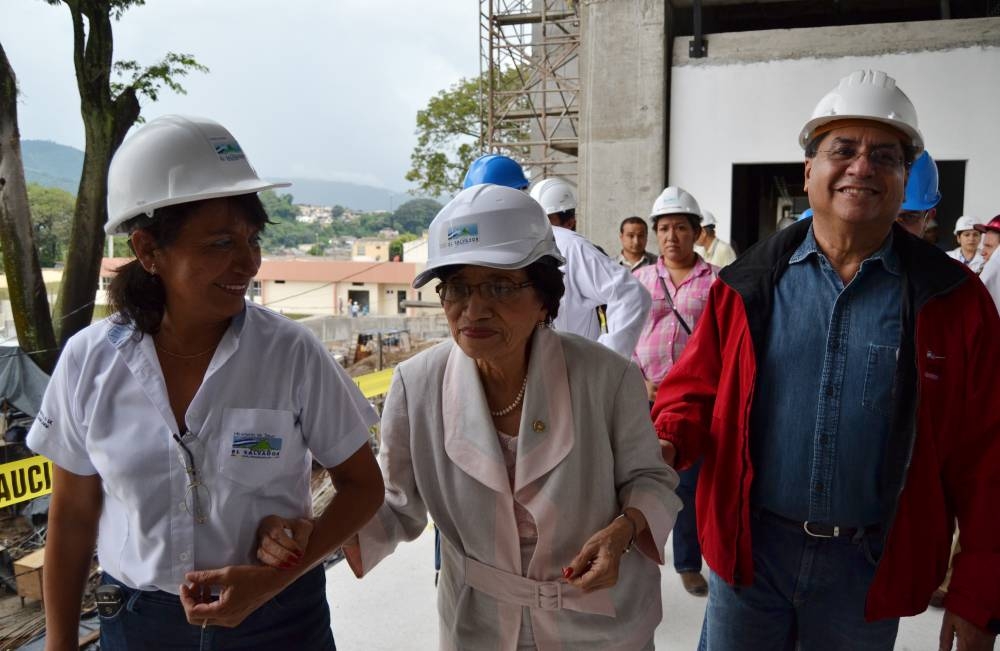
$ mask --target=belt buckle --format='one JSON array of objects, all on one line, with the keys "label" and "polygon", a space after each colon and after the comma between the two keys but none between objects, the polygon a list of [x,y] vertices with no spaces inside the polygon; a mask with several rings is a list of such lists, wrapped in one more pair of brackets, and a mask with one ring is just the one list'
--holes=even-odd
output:
[{"label": "belt buckle", "polygon": [[[536,583],[535,596],[536,608],[543,610],[561,610],[563,607],[562,594],[562,584],[557,582]],[[544,588],[555,588],[555,594],[543,594]],[[554,606],[551,604],[554,598]]]},{"label": "belt buckle", "polygon": [[833,532],[832,535],[815,533],[809,529],[810,523],[807,521],[803,523],[803,528],[806,533],[810,536],[816,538],[831,538],[838,537],[840,533],[840,527],[835,525],[833,528]]}]

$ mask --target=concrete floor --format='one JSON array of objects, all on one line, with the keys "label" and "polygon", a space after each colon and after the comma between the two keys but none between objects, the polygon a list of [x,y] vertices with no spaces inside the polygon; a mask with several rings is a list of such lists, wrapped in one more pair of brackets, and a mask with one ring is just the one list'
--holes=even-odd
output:
[{"label": "concrete floor", "polygon": [[[357,580],[344,562],[328,570],[328,594],[338,648],[344,651],[408,651],[433,650],[437,648],[436,592],[433,583],[433,533],[429,531],[412,543],[402,545],[364,580]],[[692,651],[696,650],[706,600],[689,596],[683,590],[668,560],[662,579],[663,620],[656,632],[655,642],[657,651]],[[929,610],[920,616],[904,619],[901,623],[895,651],[917,651],[936,650],[942,611]]]}]

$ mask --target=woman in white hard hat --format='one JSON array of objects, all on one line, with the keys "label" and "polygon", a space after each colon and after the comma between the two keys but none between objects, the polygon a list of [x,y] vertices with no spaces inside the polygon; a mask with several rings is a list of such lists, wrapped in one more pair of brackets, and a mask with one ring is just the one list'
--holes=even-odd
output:
[{"label": "woman in white hard hat", "polygon": [[977,223],[975,218],[968,216],[960,216],[956,222],[954,230],[955,237],[959,246],[948,252],[949,256],[959,261],[975,273],[979,274],[985,261],[979,251],[979,247],[982,235],[975,227]]},{"label": "woman in white hard hat", "polygon": [[381,459],[387,502],[344,551],[356,575],[364,576],[401,541],[414,539],[425,530],[428,512],[440,529],[443,561],[438,592],[441,649],[651,649],[654,630],[661,618],[659,571],[666,539],[680,504],[674,492],[678,476],[661,460],[650,422],[641,374],[629,360],[588,339],[550,329],[563,290],[560,255],[543,209],[523,192],[490,184],[465,189],[436,216],[429,229],[430,262],[413,283],[417,288],[434,279],[454,338],[401,364],[394,375],[383,414]]},{"label": "woman in white hard hat", "polygon": [[[231,133],[208,119],[169,116],[147,123],[121,146],[110,166],[108,233],[126,233],[137,258],[119,268],[108,292],[116,314],[78,333],[66,344],[28,439],[29,446],[55,464],[44,577],[48,648],[76,648],[81,599],[96,544],[103,574],[98,591],[102,649],[224,648],[334,648],[321,561],[370,518],[382,500],[383,485],[368,443],[368,429],[376,416],[352,382],[306,329],[243,298],[260,264],[259,236],[268,219],[256,192],[278,186],[259,179]],[[288,531],[289,562],[280,570],[256,561],[258,523],[267,515]],[[327,467],[338,494],[323,514],[311,521],[310,458]]]}]

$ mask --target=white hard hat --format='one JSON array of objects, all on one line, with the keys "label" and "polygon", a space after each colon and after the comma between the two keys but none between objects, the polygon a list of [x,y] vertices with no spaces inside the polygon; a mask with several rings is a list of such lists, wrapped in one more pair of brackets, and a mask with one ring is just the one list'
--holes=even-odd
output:
[{"label": "white hard hat", "polygon": [[958,234],[963,231],[972,230],[976,230],[975,226],[980,223],[975,217],[967,216],[960,216],[956,221],[954,229],[954,234]]},{"label": "white hard hat", "polygon": [[654,224],[657,217],[670,214],[689,214],[700,218],[702,214],[698,203],[690,193],[677,186],[668,186],[661,193],[654,202],[650,217]]},{"label": "white hard hat", "polygon": [[551,177],[537,183],[530,189],[530,196],[540,204],[548,215],[576,209],[577,203],[574,187],[566,180],[556,177]]},{"label": "white hard hat", "polygon": [[717,223],[713,213],[706,210],[702,210],[701,216],[702,214],[701,226],[706,227],[715,227]]},{"label": "white hard hat", "polygon": [[247,159],[238,142],[226,128],[214,121],[198,117],[166,115],[145,124],[122,144],[111,161],[108,178],[108,220],[104,228],[110,234],[127,232],[123,224],[141,214],[152,216],[154,210],[167,206],[208,199],[254,193],[272,188],[287,187],[290,183],[270,183],[259,178]]},{"label": "white hard hat", "polygon": [[859,70],[841,79],[837,87],[825,95],[816,106],[811,117],[799,133],[799,143],[804,148],[812,141],[817,128],[832,122],[853,119],[876,121],[889,125],[905,134],[916,149],[915,156],[919,156],[924,148],[923,138],[919,130],[916,111],[911,101],[896,85],[895,79],[881,71]]},{"label": "white hard hat", "polygon": [[436,214],[428,229],[428,261],[426,269],[416,276],[412,284],[413,288],[419,288],[436,276],[439,268],[454,265],[474,265],[502,269],[520,269],[546,256],[551,257],[559,266],[565,262],[556,245],[549,220],[539,203],[523,192],[509,187],[489,184],[473,185],[462,191]]}]

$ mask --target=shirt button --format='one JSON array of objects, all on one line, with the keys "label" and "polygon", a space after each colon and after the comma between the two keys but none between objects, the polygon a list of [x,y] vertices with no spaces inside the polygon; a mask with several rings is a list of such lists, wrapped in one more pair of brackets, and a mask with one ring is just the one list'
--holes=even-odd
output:
[{"label": "shirt button", "polygon": [[827,445],[829,442],[829,436],[825,435],[821,435],[820,438],[820,443],[823,445]]},{"label": "shirt button", "polygon": [[189,553],[185,552],[182,552],[179,556],[180,560],[183,561],[187,561],[189,557]]},{"label": "shirt button", "polygon": [[827,386],[825,389],[825,393],[828,397],[832,397],[834,394],[834,388],[831,386]]},{"label": "shirt button", "polygon": [[824,491],[824,487],[823,483],[819,482],[815,483],[815,488],[817,492],[821,493]]},{"label": "shirt button", "polygon": [[181,511],[185,511],[186,509],[186,504],[185,502],[182,502],[178,503],[178,510]]}]

